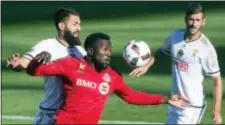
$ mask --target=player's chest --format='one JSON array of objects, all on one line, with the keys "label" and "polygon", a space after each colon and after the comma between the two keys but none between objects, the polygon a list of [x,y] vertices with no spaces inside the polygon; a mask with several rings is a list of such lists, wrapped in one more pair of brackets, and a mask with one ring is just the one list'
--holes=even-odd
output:
[{"label": "player's chest", "polygon": [[200,62],[200,58],[201,54],[200,52],[201,48],[197,42],[196,43],[194,42],[190,43],[186,43],[183,41],[172,45],[171,52],[171,53],[173,60],[177,60],[181,61],[185,63],[192,64],[198,63]]},{"label": "player's chest", "polygon": [[86,67],[86,65],[84,65],[80,64],[80,67],[77,69],[76,74],[77,74],[75,79],[73,79],[73,83],[71,87],[72,87],[73,91],[73,92],[78,93],[88,92],[92,97],[94,95],[99,96],[106,97],[113,91],[114,87],[114,85],[112,84],[115,78],[109,74],[107,73],[98,73]]}]

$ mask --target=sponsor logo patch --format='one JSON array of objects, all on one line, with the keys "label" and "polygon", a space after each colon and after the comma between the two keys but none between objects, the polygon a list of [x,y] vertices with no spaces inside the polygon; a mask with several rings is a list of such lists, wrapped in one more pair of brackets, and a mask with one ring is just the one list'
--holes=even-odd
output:
[{"label": "sponsor logo patch", "polygon": [[173,64],[179,68],[179,69],[184,71],[188,70],[189,66],[189,65],[183,62],[178,61],[174,60],[173,63]]}]

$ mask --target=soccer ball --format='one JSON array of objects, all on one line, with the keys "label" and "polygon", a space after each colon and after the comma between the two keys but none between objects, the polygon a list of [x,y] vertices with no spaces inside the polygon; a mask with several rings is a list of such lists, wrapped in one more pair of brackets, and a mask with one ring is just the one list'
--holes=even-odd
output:
[{"label": "soccer ball", "polygon": [[132,40],[124,47],[123,52],[123,57],[125,61],[126,61],[129,66],[134,67],[142,66],[146,64],[150,59],[151,53],[150,49],[146,42],[145,42],[142,40]]}]

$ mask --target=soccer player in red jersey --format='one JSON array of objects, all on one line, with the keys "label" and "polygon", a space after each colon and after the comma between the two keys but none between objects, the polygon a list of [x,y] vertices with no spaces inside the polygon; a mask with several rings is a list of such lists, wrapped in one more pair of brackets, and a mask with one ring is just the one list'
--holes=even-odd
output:
[{"label": "soccer player in red jersey", "polygon": [[135,90],[134,90],[125,83],[121,75],[118,71],[113,68],[109,66],[111,57],[111,50],[112,46],[111,43],[110,38],[107,34],[101,33],[93,33],[86,38],[84,46],[87,52],[87,56],[85,58],[81,59],[71,56],[66,57],[49,64],[43,64],[37,63],[43,53],[39,54],[30,64],[27,69],[28,73],[35,76],[39,76],[56,75],[64,77],[64,92],[65,100],[55,117],[56,124],[97,124],[100,118],[105,104],[108,98],[111,93],[115,92],[118,96],[129,104],[142,105],[155,105],[168,103],[171,105],[182,108],[188,105],[187,100],[177,95],[172,95],[174,97],[176,96],[176,100],[170,99],[172,98],[167,99],[167,97],[160,94],[151,94]]}]

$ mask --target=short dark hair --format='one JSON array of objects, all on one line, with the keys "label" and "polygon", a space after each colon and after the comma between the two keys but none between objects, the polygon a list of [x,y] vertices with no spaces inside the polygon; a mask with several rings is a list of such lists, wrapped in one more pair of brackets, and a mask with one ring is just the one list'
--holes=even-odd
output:
[{"label": "short dark hair", "polygon": [[86,51],[90,48],[92,48],[96,47],[97,44],[100,39],[106,40],[110,41],[110,36],[106,34],[101,32],[96,32],[98,33],[93,33],[88,36],[85,40],[84,45],[84,47]]},{"label": "short dark hair", "polygon": [[81,15],[73,9],[69,8],[61,7],[58,9],[57,9],[54,15],[54,19],[56,28],[58,31],[58,23],[63,21],[67,19],[66,18],[70,16],[70,15],[74,15],[79,16]]},{"label": "short dark hair", "polygon": [[186,18],[193,14],[200,13],[204,14],[203,15],[203,19],[205,16],[205,10],[203,6],[201,4],[197,3],[190,3],[187,8],[186,11]]}]

